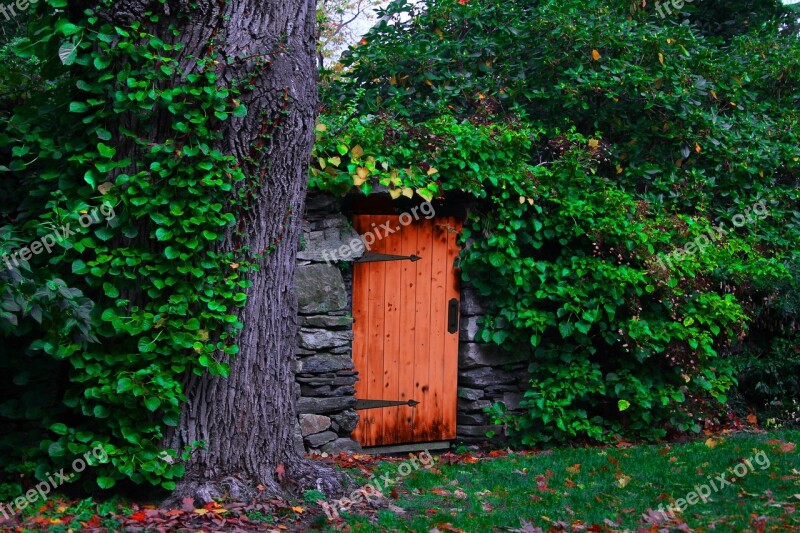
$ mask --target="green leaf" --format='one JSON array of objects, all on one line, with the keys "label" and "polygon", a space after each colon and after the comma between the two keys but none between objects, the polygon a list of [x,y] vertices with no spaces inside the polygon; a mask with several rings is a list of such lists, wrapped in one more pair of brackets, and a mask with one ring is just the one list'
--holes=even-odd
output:
[{"label": "green leaf", "polygon": [[98,143],[97,146],[99,152],[101,156],[109,159],[113,157],[116,153],[116,149],[108,146],[103,143]]},{"label": "green leaf", "polygon": [[73,65],[77,57],[77,48],[74,44],[70,43],[65,43],[61,45],[58,51],[58,55],[63,65],[68,66]]},{"label": "green leaf", "polygon": [[102,489],[109,489],[113,487],[116,483],[115,479],[111,477],[99,476],[97,479],[97,485]]},{"label": "green leaf", "polygon": [[69,108],[70,112],[77,113],[82,113],[88,111],[89,108],[88,105],[83,102],[74,101],[69,104]]},{"label": "green leaf", "polygon": [[159,398],[155,397],[150,397],[144,400],[145,405],[149,411],[156,411],[161,404],[161,400]]},{"label": "green leaf", "polygon": [[622,399],[618,400],[618,407],[619,411],[624,411],[630,407],[630,402],[626,400]]},{"label": "green leaf", "polygon": [[50,430],[57,434],[61,435],[65,435],[68,433],[68,429],[66,425],[62,423],[55,423],[50,426]]}]

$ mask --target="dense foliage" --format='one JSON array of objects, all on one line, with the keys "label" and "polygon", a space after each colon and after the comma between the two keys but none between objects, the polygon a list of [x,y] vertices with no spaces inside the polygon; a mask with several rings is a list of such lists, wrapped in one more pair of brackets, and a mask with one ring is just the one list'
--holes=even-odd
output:
[{"label": "dense foliage", "polygon": [[326,127],[320,130],[312,184],[331,190],[388,186],[393,197],[418,193],[424,197],[455,189],[470,191],[479,199],[464,231],[463,277],[493,304],[482,338],[512,349],[529,346],[531,380],[522,415],[505,413],[501,404],[494,413],[526,442],[584,437],[605,441],[621,436],[654,438],[718,423],[744,359],[736,354],[757,350],[764,360],[783,360],[798,344],[796,301],[800,155],[800,45],[778,3],[767,3],[735,32],[722,30],[719,10],[688,10],[685,18],[662,19],[638,2],[612,6],[599,1],[525,2],[448,0],[413,3],[392,2],[381,21],[347,58],[348,76],[328,89]]}]

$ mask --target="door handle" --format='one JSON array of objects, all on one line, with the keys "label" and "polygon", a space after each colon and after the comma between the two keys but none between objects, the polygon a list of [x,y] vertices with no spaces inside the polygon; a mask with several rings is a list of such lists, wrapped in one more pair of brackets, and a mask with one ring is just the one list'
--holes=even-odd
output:
[{"label": "door handle", "polygon": [[449,301],[448,308],[448,332],[452,334],[458,332],[459,324],[459,301],[454,298]]}]

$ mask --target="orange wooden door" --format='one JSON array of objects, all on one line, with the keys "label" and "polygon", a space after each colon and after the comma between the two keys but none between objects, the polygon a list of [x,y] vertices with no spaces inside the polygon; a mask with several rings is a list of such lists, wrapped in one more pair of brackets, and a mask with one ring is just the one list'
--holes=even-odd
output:
[{"label": "orange wooden door", "polygon": [[[413,401],[420,402],[414,407],[404,405],[359,410],[361,419],[353,435],[364,447],[447,440],[456,438],[456,421],[458,344],[457,311],[455,332],[448,325],[450,301],[460,299],[455,262],[458,253],[457,236],[462,224],[454,216],[415,221],[403,227],[396,215],[356,215],[353,228],[363,237],[371,231],[375,237],[370,253],[397,256],[419,256],[418,261],[400,260],[356,263],[354,268],[353,295],[354,336],[353,357],[360,379],[356,386],[356,398],[360,400]],[[386,236],[386,227],[394,231]]]}]

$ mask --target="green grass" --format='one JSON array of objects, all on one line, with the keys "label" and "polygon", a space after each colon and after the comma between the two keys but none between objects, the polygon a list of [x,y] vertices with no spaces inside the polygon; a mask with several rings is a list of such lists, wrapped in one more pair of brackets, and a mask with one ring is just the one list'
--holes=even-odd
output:
[{"label": "green grass", "polygon": [[[645,445],[626,448],[566,448],[533,454],[510,454],[504,457],[483,459],[473,464],[445,464],[440,462],[431,470],[419,470],[406,477],[394,492],[397,499],[391,502],[407,512],[380,510],[377,514],[358,511],[341,515],[354,531],[428,531],[436,526],[443,531],[506,531],[510,528],[522,528],[522,519],[541,528],[558,530],[595,524],[612,531],[631,530],[652,526],[641,515],[680,498],[684,498],[698,486],[722,474],[733,483],[712,493],[707,502],[699,501],[672,518],[662,516],[661,528],[676,529],[684,522],[694,530],[714,528],[718,531],[775,530],[800,531],[800,513],[794,515],[794,509],[800,506],[800,462],[798,452],[780,444],[797,442],[800,438],[798,430],[763,434],[738,434],[679,445]],[[731,471],[735,466],[760,452],[761,463],[751,459],[752,468],[741,478]],[[379,466],[380,472],[396,474],[399,462],[390,462]]]}]

